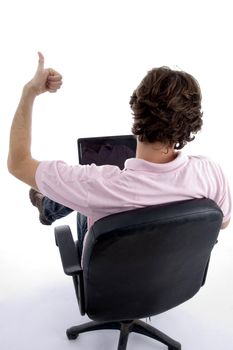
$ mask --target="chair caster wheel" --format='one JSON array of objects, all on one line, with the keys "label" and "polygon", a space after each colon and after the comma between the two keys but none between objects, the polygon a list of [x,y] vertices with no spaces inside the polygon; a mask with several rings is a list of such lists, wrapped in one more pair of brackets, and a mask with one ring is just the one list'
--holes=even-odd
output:
[{"label": "chair caster wheel", "polygon": [[177,346],[179,347],[169,346],[168,345],[168,350],[181,350],[181,345]]},{"label": "chair caster wheel", "polygon": [[77,339],[78,336],[79,335],[71,332],[70,333],[67,329],[66,333],[67,337],[69,340],[73,340]]}]

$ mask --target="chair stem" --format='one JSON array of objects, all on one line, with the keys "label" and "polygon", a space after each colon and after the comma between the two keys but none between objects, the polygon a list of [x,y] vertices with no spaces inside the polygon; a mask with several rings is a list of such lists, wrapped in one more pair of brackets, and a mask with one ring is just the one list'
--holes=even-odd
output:
[{"label": "chair stem", "polygon": [[127,322],[122,322],[121,325],[120,336],[118,346],[118,350],[126,350],[129,335],[130,331],[131,333],[132,327],[133,322],[131,321]]}]

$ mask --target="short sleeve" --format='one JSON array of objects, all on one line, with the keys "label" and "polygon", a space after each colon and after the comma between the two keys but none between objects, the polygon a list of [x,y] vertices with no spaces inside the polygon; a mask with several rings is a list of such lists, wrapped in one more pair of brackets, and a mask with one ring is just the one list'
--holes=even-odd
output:
[{"label": "short sleeve", "polygon": [[214,189],[216,194],[212,194],[213,198],[218,205],[221,209],[223,213],[224,217],[223,219],[223,223],[227,222],[230,219],[231,215],[232,204],[231,197],[230,189],[228,181],[220,166],[216,163],[212,163],[212,168],[213,170],[216,183],[216,187],[215,190],[213,184],[213,182],[210,191],[213,190]]},{"label": "short sleeve", "polygon": [[46,196],[58,203],[62,204],[72,209],[80,212],[87,216],[89,215],[88,200],[88,187],[87,168],[86,166],[78,165],[73,166],[61,161],[44,161],[39,164],[36,173],[36,183],[41,193]]}]

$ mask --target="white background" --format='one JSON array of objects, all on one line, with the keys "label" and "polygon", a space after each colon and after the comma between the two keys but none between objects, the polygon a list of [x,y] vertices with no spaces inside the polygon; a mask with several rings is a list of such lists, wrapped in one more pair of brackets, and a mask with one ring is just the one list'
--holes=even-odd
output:
[{"label": "white background", "polygon": [[[203,97],[204,125],[203,129],[194,142],[186,147],[185,152],[210,156],[220,163],[227,176],[232,187],[233,170],[231,164],[232,112],[232,35],[233,31],[231,1],[220,1],[124,0],[120,1],[102,0],[39,0],[17,0],[0,1],[0,42],[1,46],[0,69],[0,125],[1,155],[0,170],[1,177],[0,190],[1,220],[0,245],[0,348],[4,350],[24,349],[69,349],[73,348],[88,349],[116,349],[117,337],[115,333],[101,332],[80,337],[79,343],[69,343],[63,334],[66,327],[83,322],[76,307],[71,282],[63,275],[53,235],[53,227],[46,227],[39,224],[36,209],[31,206],[28,197],[29,188],[9,175],[6,166],[10,125],[24,84],[32,77],[37,65],[37,50],[45,55],[45,66],[57,69],[63,76],[64,85],[58,93],[39,96],[34,108],[33,133],[33,156],[38,159],[62,159],[70,163],[77,163],[76,139],[80,137],[131,133],[131,113],[128,102],[130,95],[149,69],[163,65],[184,70],[194,75],[201,85]],[[232,279],[233,273],[232,260],[233,246],[230,226],[220,234],[220,242],[213,255],[211,267],[206,285],[194,299],[179,308],[154,318],[152,322],[182,342],[184,350],[233,348],[233,337],[230,330],[233,325]],[[131,335],[131,348],[156,349],[153,341]],[[71,215],[57,224],[69,223],[75,230],[75,214]],[[157,349],[163,349],[162,345],[157,345]]]}]

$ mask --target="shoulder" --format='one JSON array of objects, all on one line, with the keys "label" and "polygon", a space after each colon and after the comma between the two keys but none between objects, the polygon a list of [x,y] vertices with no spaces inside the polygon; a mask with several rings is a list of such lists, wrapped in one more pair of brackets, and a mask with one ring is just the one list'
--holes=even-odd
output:
[{"label": "shoulder", "polygon": [[200,175],[205,175],[205,178],[211,177],[212,181],[215,178],[218,182],[222,183],[225,179],[225,175],[220,164],[209,157],[201,155],[196,155],[194,156],[188,156],[189,158],[189,163],[195,170],[199,171]]},{"label": "shoulder", "polygon": [[214,168],[219,167],[220,169],[220,165],[211,158],[206,156],[200,155],[188,155],[189,161],[192,164],[196,166],[205,167]]}]

